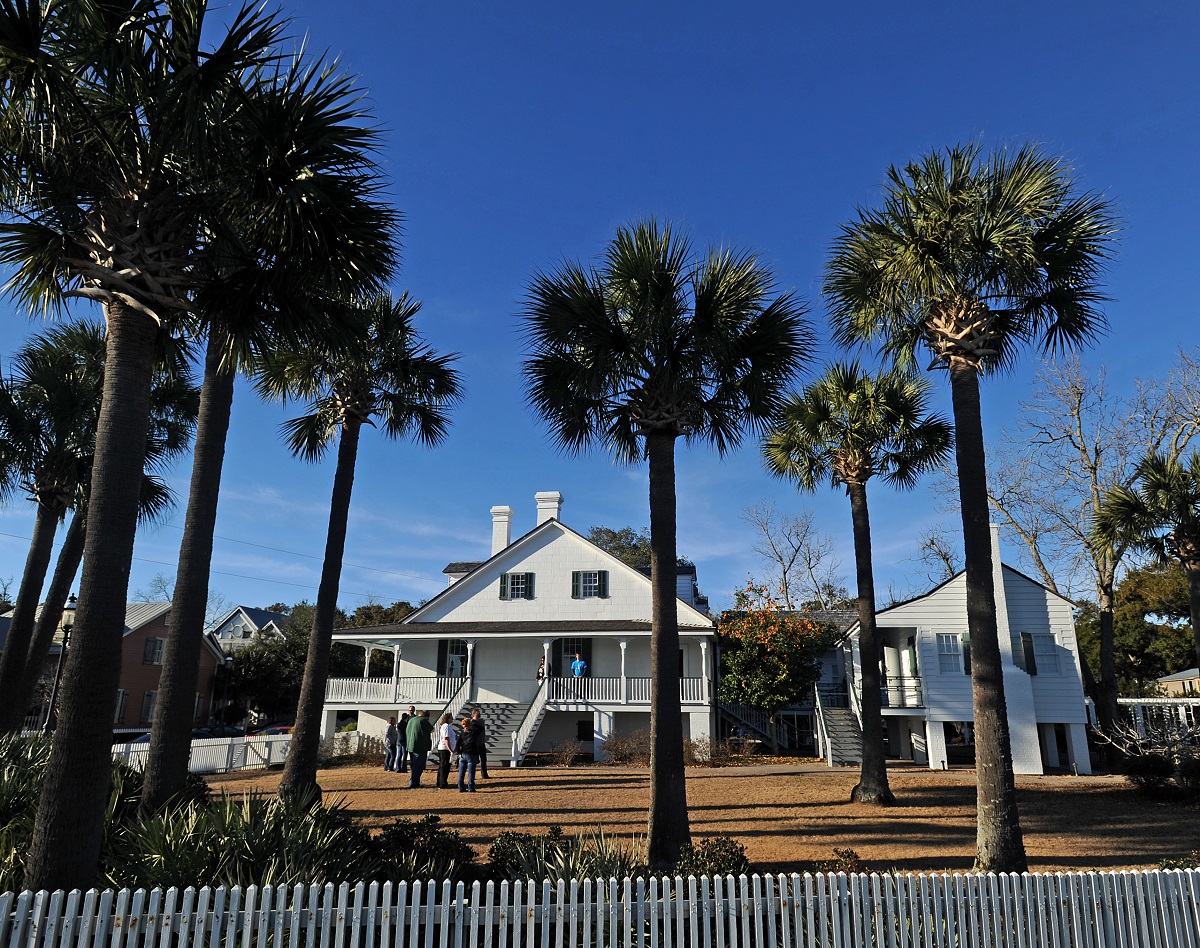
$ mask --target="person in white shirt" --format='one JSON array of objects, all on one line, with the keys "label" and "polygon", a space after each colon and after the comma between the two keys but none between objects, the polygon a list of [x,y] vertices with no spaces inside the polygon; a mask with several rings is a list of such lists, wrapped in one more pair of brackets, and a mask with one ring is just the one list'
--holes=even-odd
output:
[{"label": "person in white shirt", "polygon": [[451,758],[457,746],[457,734],[451,713],[444,713],[439,723],[437,746],[439,761],[438,776],[436,786],[443,789],[448,788],[448,779],[450,768]]}]

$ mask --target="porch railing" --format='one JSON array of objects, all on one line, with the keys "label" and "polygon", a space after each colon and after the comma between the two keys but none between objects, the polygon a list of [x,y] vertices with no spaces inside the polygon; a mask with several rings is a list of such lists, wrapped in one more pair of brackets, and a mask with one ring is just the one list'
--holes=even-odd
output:
[{"label": "porch railing", "polygon": [[[457,695],[468,678],[427,676],[392,679],[384,678],[333,678],[327,682],[326,699],[327,703],[405,705],[444,705]],[[567,676],[546,678],[546,699],[551,702],[622,703],[648,703],[650,699],[650,677],[575,677]],[[689,677],[680,680],[680,700],[687,705],[706,702],[705,678]]]},{"label": "porch railing", "polygon": [[906,676],[902,677],[887,677],[881,683],[881,699],[883,708],[920,708],[924,707],[923,698],[922,679],[919,677]]},{"label": "porch railing", "polygon": [[454,697],[468,679],[463,677],[426,676],[422,677],[380,678],[334,678],[327,681],[326,698],[327,703],[372,703],[391,704],[442,705]]}]

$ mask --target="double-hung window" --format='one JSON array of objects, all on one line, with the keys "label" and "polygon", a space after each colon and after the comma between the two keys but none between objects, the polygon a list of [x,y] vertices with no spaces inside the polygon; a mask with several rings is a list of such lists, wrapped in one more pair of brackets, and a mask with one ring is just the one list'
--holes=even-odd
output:
[{"label": "double-hung window", "polygon": [[140,723],[147,724],[153,722],[156,703],[157,691],[149,691],[144,693],[140,719]]},{"label": "double-hung window", "polygon": [[163,662],[163,658],[165,647],[165,638],[157,637],[149,637],[144,640],[143,664],[148,664],[161,665]]},{"label": "double-hung window", "polygon": [[965,634],[961,636],[951,633],[938,633],[936,637],[939,663],[939,670],[941,674],[970,673],[969,640]]},{"label": "double-hung window", "polygon": [[609,572],[604,570],[595,571],[573,571],[572,576],[572,598],[576,599],[597,598],[607,598],[609,594]]},{"label": "double-hung window", "polygon": [[525,599],[530,600],[534,598],[534,573],[517,573],[503,573],[500,578],[500,587],[499,598],[503,600],[514,600]]},{"label": "double-hung window", "polygon": [[1041,675],[1057,675],[1059,671],[1059,660],[1056,639],[1053,633],[1024,633],[1020,633],[1021,649],[1019,665],[1031,676]]}]

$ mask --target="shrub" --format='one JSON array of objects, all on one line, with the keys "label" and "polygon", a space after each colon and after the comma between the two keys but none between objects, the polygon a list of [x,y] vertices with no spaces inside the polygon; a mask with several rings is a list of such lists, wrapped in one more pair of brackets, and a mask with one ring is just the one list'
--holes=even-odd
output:
[{"label": "shrub", "polygon": [[604,744],[605,753],[612,763],[623,765],[648,765],[650,760],[650,734],[648,730],[640,729],[627,734],[616,732],[610,734]]},{"label": "shrub", "polygon": [[713,876],[740,875],[748,873],[750,869],[750,863],[743,844],[727,835],[723,835],[703,840],[699,843],[689,843],[682,854],[676,872],[681,875],[704,875]]},{"label": "shrub", "polygon": [[551,826],[545,835],[539,836],[527,833],[503,832],[495,839],[489,851],[489,875],[496,880],[530,879],[617,878],[646,874],[643,847],[637,842],[624,842],[606,837],[602,828],[587,834],[567,837],[559,826]]},{"label": "shrub", "polygon": [[1178,858],[1170,858],[1162,860],[1159,864],[1158,868],[1162,870],[1195,869],[1200,868],[1200,850],[1192,850],[1187,856]]},{"label": "shrub", "polygon": [[1175,770],[1174,764],[1169,758],[1161,754],[1145,753],[1127,757],[1124,764],[1124,772],[1127,780],[1141,792],[1152,793],[1159,791],[1171,780]]},{"label": "shrub", "polygon": [[570,767],[578,760],[582,752],[582,746],[580,742],[572,739],[560,743],[554,746],[551,753],[551,758],[555,766]]},{"label": "shrub", "polygon": [[861,873],[865,871],[865,867],[858,853],[851,848],[833,849],[834,859],[816,862],[814,866],[815,871],[825,873]]},{"label": "shrub", "polygon": [[380,878],[382,866],[367,832],[356,823],[342,801],[323,807],[317,797],[292,801],[248,795],[240,799],[226,796],[210,803],[188,803],[166,811],[145,822],[123,826],[110,837],[105,876],[111,885],[128,887],[273,884]]},{"label": "shrub", "polygon": [[1175,779],[1180,788],[1188,792],[1194,793],[1200,791],[1200,757],[1189,755],[1181,758],[1176,765]]},{"label": "shrub", "polygon": [[389,879],[410,881],[431,879],[465,881],[472,873],[475,854],[468,844],[463,841],[458,831],[441,827],[439,815],[428,814],[417,820],[399,819],[384,829],[374,842]]}]

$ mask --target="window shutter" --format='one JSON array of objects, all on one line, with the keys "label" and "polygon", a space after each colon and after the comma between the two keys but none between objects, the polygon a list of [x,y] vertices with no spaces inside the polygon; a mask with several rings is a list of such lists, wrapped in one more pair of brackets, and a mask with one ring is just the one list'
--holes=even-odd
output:
[{"label": "window shutter", "polygon": [[584,638],[580,640],[580,652],[581,658],[587,663],[586,676],[591,677],[593,673],[592,664],[592,638]]},{"label": "window shutter", "polygon": [[1037,675],[1037,668],[1033,637],[1031,633],[1021,633],[1021,643],[1025,664],[1025,669],[1029,675]]},{"label": "window shutter", "polygon": [[445,677],[448,673],[448,658],[449,644],[448,640],[438,640],[437,667],[437,674]]},{"label": "window shutter", "polygon": [[525,589],[524,598],[528,600],[534,599],[534,573],[525,573]]},{"label": "window shutter", "polygon": [[599,571],[599,598],[609,598],[609,571]]},{"label": "window shutter", "polygon": [[573,571],[571,575],[571,599],[580,599],[582,594],[581,591],[581,571]]},{"label": "window shutter", "polygon": [[971,675],[970,633],[962,633],[961,640],[963,663],[964,674]]},{"label": "window shutter", "polygon": [[151,664],[154,660],[157,640],[153,637],[149,637],[144,640],[143,664]]},{"label": "window shutter", "polygon": [[500,585],[499,598],[506,601],[509,597],[508,573],[503,573],[500,578]]},{"label": "window shutter", "polygon": [[554,677],[562,677],[562,648],[560,639],[556,639],[552,641],[550,652],[550,666],[548,670],[548,674]]}]

